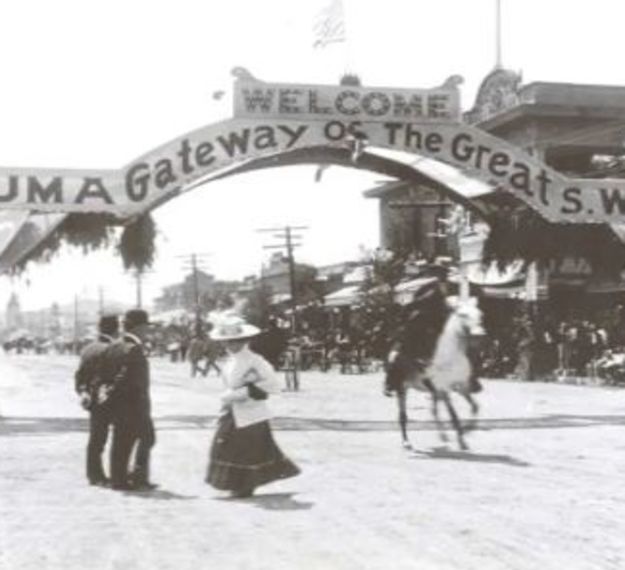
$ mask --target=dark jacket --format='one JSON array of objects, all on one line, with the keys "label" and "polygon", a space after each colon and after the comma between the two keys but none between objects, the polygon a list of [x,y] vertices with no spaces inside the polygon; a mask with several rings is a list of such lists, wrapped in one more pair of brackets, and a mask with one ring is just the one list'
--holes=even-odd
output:
[{"label": "dark jacket", "polygon": [[85,347],[81,353],[79,366],[75,373],[75,391],[80,396],[88,396],[90,403],[89,408],[102,402],[100,396],[102,387],[107,384],[107,379],[103,371],[104,354],[111,345],[113,341],[112,337],[101,333],[98,339]]},{"label": "dark jacket", "polygon": [[442,295],[437,294],[421,304],[407,317],[399,337],[400,351],[409,356],[427,360],[432,357],[438,340],[449,314],[449,310]]},{"label": "dark jacket", "polygon": [[424,370],[432,357],[438,340],[449,314],[444,296],[437,290],[424,301],[417,303],[405,318],[392,345],[391,358],[387,365],[385,382],[386,390],[400,390],[404,382],[418,370]]},{"label": "dark jacket", "polygon": [[150,376],[149,363],[142,344],[134,335],[125,334],[122,338],[110,345],[105,354],[104,363],[105,375],[113,380],[114,386],[113,404],[117,412],[124,415],[129,420],[134,419],[149,419],[151,411],[150,392]]}]

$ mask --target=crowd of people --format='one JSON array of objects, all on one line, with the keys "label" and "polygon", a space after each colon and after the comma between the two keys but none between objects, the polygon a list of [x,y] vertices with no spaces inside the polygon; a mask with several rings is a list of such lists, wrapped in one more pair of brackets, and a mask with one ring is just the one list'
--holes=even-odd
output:
[{"label": "crowd of people", "polygon": [[625,383],[625,312],[620,305],[609,311],[597,311],[594,315],[574,316],[566,318],[557,318],[551,315],[547,306],[539,312],[521,312],[502,325],[492,327],[487,336],[480,359],[483,375],[498,378],[514,376],[524,380],[554,380],[568,377],[597,379],[614,384]]},{"label": "crowd of people", "polygon": [[[610,384],[625,384],[625,309],[620,306],[614,309],[580,317],[556,318],[547,306],[533,312],[523,305],[512,307],[484,307],[486,333],[479,345],[479,353],[476,359],[482,376],[494,378],[514,377],[523,380],[537,380],[550,381],[568,377],[597,379]],[[388,353],[404,315],[400,307],[394,314],[361,315],[357,311],[333,325],[328,318],[300,319],[298,323],[299,334],[293,336],[286,325],[276,334],[274,324],[272,332],[262,336],[258,348],[264,354],[268,354],[276,367],[296,362],[299,370],[317,369],[323,371],[334,369],[344,374],[374,371],[384,367]],[[488,312],[499,317],[494,324]],[[501,319],[502,312],[506,316],[506,320]]]},{"label": "crowd of people", "polygon": [[[477,359],[482,376],[496,378],[515,377],[524,380],[552,380],[568,377],[597,379],[612,384],[625,384],[625,306],[615,305],[608,309],[581,312],[555,311],[546,303],[534,309],[521,302],[481,300],[486,332]],[[389,350],[410,306],[362,304],[358,306],[331,308],[313,304],[301,308],[295,316],[295,327],[292,315],[278,307],[273,308],[261,322],[251,321],[263,331],[252,342],[253,349],[264,356],[276,369],[302,371],[313,369],[324,371],[335,370],[342,374],[356,374],[379,370],[385,366]],[[210,338],[211,323],[190,318],[186,323],[153,324],[147,350],[151,356],[161,357],[188,367],[191,376],[206,375],[220,372],[219,360],[224,356],[223,346]],[[71,341],[58,342],[48,339],[19,338],[4,342],[5,353],[79,353],[91,339],[87,337]]]}]

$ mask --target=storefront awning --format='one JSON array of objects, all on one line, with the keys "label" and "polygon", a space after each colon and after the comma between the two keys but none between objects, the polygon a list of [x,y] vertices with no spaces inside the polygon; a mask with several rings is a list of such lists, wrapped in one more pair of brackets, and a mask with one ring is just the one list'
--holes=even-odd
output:
[{"label": "storefront awning", "polygon": [[361,297],[360,286],[348,286],[334,292],[325,296],[324,303],[326,307],[335,307],[348,306],[356,304],[360,301]]},{"label": "storefront awning", "polygon": [[525,285],[517,285],[497,287],[489,286],[482,287],[481,292],[484,297],[496,299],[525,300],[527,293]]},{"label": "storefront awning", "polygon": [[523,266],[523,261],[518,260],[500,269],[495,262],[486,267],[481,264],[474,264],[468,267],[467,272],[467,276],[470,283],[479,286],[494,287],[509,286],[523,283],[525,279],[525,274]]},{"label": "storefront awning", "polygon": [[434,277],[421,277],[396,285],[394,295],[395,302],[401,305],[407,305],[414,301],[415,295],[425,288],[430,286],[438,280]]},{"label": "storefront awning", "polygon": [[[410,303],[415,299],[415,295],[427,287],[431,286],[437,279],[433,277],[422,277],[400,283],[394,287],[394,301],[402,306]],[[362,302],[365,295],[361,290],[359,286],[348,286],[328,295],[324,299],[324,303],[326,307],[354,306]],[[370,291],[371,294],[381,292],[385,286],[381,286]]]}]

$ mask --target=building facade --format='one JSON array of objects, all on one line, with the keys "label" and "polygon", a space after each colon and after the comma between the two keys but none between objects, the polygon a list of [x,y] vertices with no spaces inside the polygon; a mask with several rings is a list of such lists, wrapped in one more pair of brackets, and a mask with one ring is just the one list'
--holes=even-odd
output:
[{"label": "building facade", "polygon": [[[473,107],[463,115],[464,121],[522,149],[553,168],[571,177],[623,177],[625,173],[625,87],[544,82],[535,82],[523,86],[521,75],[506,69],[496,69],[485,77],[479,88]],[[457,260],[460,255],[457,239],[448,228],[453,209],[445,179],[416,182],[390,182],[366,191],[364,196],[380,200],[380,242],[382,246],[396,250],[416,249],[426,256],[449,255]],[[621,267],[614,267],[613,274],[606,274],[605,270],[573,273],[574,279],[598,290],[617,290],[622,288]],[[564,259],[553,259],[540,269],[551,275],[555,284],[566,283],[570,268],[587,267],[594,260],[579,258],[574,254]],[[606,236],[602,228],[597,228],[596,239],[598,250],[625,235],[620,228],[612,226],[613,235]],[[625,203],[618,206],[625,213]]]}]

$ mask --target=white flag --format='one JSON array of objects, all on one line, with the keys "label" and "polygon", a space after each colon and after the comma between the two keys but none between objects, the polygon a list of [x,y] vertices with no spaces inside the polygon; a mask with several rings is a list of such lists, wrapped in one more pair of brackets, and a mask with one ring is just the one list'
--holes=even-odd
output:
[{"label": "white flag", "polygon": [[313,26],[314,40],[313,47],[318,48],[324,47],[332,43],[342,42],[346,40],[344,12],[342,0],[332,0],[329,4],[319,12]]}]

